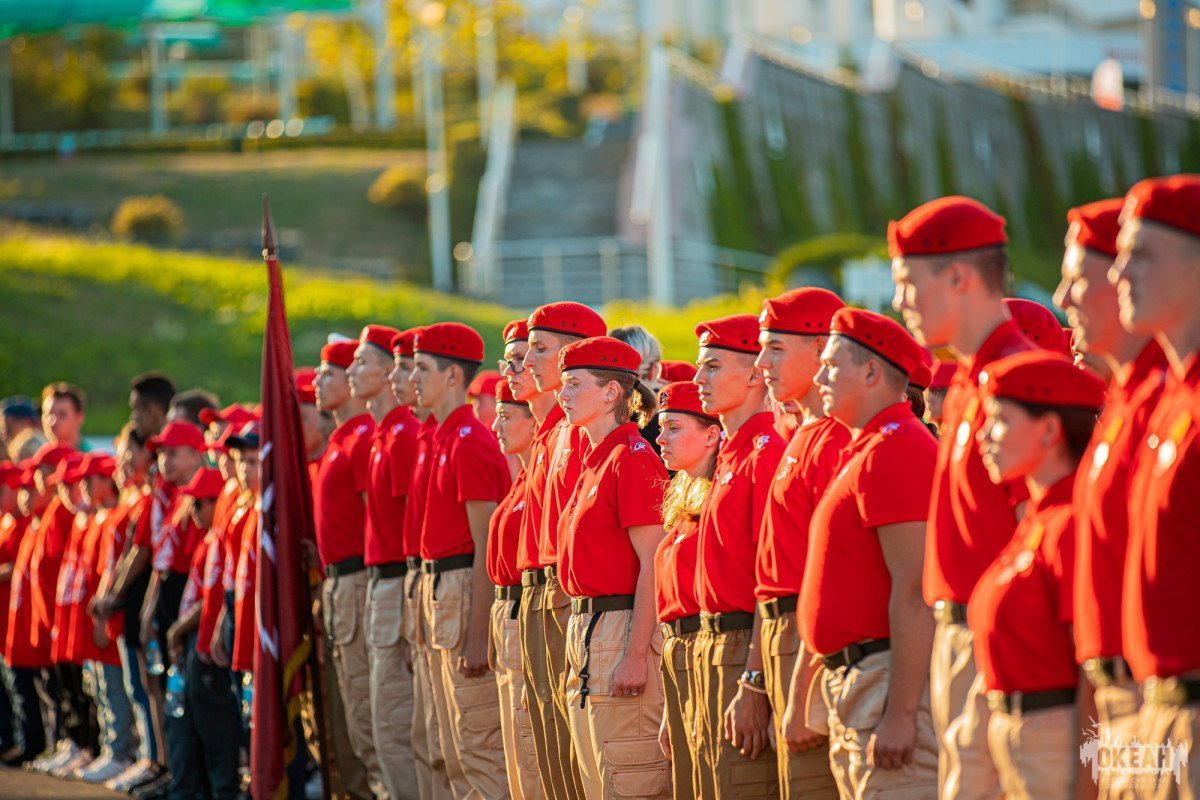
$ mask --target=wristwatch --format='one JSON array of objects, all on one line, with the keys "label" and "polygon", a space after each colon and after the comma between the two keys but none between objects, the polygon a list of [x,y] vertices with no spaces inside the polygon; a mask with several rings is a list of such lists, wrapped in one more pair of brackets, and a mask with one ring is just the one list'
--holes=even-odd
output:
[{"label": "wristwatch", "polygon": [[765,690],[765,675],[763,671],[755,671],[745,670],[739,678],[739,683],[743,683],[748,684],[752,687],[761,690]]}]

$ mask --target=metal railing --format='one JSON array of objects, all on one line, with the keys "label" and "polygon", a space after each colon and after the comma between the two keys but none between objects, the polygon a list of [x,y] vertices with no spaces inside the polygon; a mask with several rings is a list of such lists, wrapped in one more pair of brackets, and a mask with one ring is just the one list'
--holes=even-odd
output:
[{"label": "metal railing", "polygon": [[515,146],[517,138],[515,85],[509,80],[499,86],[492,99],[492,117],[489,127],[486,168],[480,183],[472,236],[470,257],[466,259],[462,273],[462,286],[468,293],[478,296],[495,296],[499,287],[497,256],[497,242],[503,230],[505,202],[510,183]]}]

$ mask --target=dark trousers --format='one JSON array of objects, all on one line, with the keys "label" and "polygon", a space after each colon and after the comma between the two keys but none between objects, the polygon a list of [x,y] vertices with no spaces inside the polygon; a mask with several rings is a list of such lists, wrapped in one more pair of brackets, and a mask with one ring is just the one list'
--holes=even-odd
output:
[{"label": "dark trousers", "polygon": [[6,680],[8,692],[12,699],[14,744],[30,755],[41,754],[46,748],[46,720],[38,689],[38,683],[42,681],[41,670],[32,668],[10,667],[6,671]]},{"label": "dark trousers", "polygon": [[9,751],[16,743],[16,726],[14,722],[14,707],[9,688],[8,667],[0,657],[0,752]]},{"label": "dark trousers", "polygon": [[59,741],[68,738],[81,748],[96,753],[99,747],[99,729],[95,705],[91,698],[84,689],[83,669],[80,665],[65,663],[56,663],[53,668],[58,691],[55,733]]},{"label": "dark trousers", "polygon": [[216,800],[236,800],[240,783],[239,764],[241,737],[240,715],[231,673],[227,670],[201,661],[195,651],[195,637],[189,642],[186,669],[185,713],[181,718],[167,717],[166,735],[171,781],[169,796],[172,800],[194,800],[198,798],[212,798]]}]

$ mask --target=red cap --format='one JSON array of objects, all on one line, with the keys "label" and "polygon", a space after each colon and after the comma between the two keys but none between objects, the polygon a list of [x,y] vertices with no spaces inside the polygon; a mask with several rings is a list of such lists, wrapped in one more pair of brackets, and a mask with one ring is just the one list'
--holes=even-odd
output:
[{"label": "red cap", "polygon": [[471,383],[468,388],[468,397],[475,397],[490,396],[494,394],[498,382],[503,382],[498,372],[494,370],[485,370],[478,373]]},{"label": "red cap", "polygon": [[17,465],[20,471],[17,488],[30,487],[35,487],[35,481],[34,475],[38,468],[34,458],[31,457],[21,462]]},{"label": "red cap", "polygon": [[186,447],[201,451],[206,449],[202,431],[193,424],[177,420],[167,424],[160,433],[147,441],[147,451],[153,453],[160,447]]},{"label": "red cap", "polygon": [[482,337],[473,328],[458,322],[441,322],[421,328],[416,334],[414,342],[414,352],[449,358],[479,364],[484,360],[484,343]]},{"label": "red cap", "polygon": [[83,460],[83,454],[73,452],[57,463],[47,482],[54,484],[75,483],[82,479],[77,473]]},{"label": "red cap", "polygon": [[916,367],[922,363],[922,357],[925,351],[901,324],[892,319],[876,313],[845,306],[834,315],[831,333],[844,336],[878,355],[907,376],[911,375]]},{"label": "red cap", "polygon": [[251,410],[240,404],[235,403],[220,410],[206,408],[199,411],[199,418],[206,427],[218,421],[229,423],[232,426],[237,427],[254,418],[254,414]]},{"label": "red cap", "polygon": [[730,316],[700,323],[695,327],[694,332],[699,338],[700,347],[716,348],[754,355],[758,354],[761,349],[758,338],[759,334],[759,319],[752,315],[745,314]]},{"label": "red cap", "polygon": [[540,306],[528,318],[528,330],[541,330],[581,337],[598,337],[607,335],[607,327],[602,317],[586,305],[569,301],[563,301]]},{"label": "red cap", "polygon": [[189,482],[179,490],[184,495],[199,499],[215,499],[220,495],[224,488],[226,482],[218,469],[205,467],[197,471]]},{"label": "red cap", "polygon": [[116,470],[116,461],[111,455],[100,453],[89,453],[84,455],[77,467],[67,476],[67,482],[74,482],[97,476],[106,477],[112,477]]},{"label": "red cap", "polygon": [[777,297],[764,300],[759,322],[761,330],[789,334],[825,335],[829,333],[832,316],[846,304],[836,294],[828,290],[814,287],[805,287],[788,291]]},{"label": "red cap", "polygon": [[931,368],[933,364],[933,356],[928,350],[922,349],[921,361],[913,370],[909,375],[909,384],[922,390],[927,389],[932,382],[932,373]]},{"label": "red cap", "polygon": [[1121,198],[1113,198],[1094,202],[1070,209],[1067,215],[1069,226],[1067,239],[1083,247],[1115,258],[1117,254],[1117,238],[1120,231],[1120,214],[1125,201]]},{"label": "red cap", "polygon": [[367,324],[360,333],[359,343],[365,342],[377,347],[390,357],[392,356],[392,341],[401,331],[388,326],[373,324]]},{"label": "red cap", "polygon": [[1200,174],[1179,174],[1174,176],[1145,179],[1134,185],[1125,197],[1121,218],[1122,223],[1130,219],[1137,218],[1149,220],[1172,227],[1185,234],[1200,237]]},{"label": "red cap", "polygon": [[56,467],[65,459],[75,453],[73,449],[64,445],[53,444],[48,442],[40,447],[33,456],[32,459],[36,467]]},{"label": "red cap", "polygon": [[919,206],[900,220],[889,223],[887,234],[890,257],[941,255],[1007,244],[1004,219],[976,200],[959,196],[951,196],[937,199]]},{"label": "red cap", "polygon": [[414,353],[413,347],[416,336],[420,330],[418,326],[398,333],[392,338],[390,346],[393,355],[407,356],[411,357]]},{"label": "red cap", "polygon": [[339,340],[325,345],[320,351],[320,361],[344,369],[348,369],[354,361],[354,354],[360,343],[358,340]]},{"label": "red cap", "polygon": [[606,336],[599,336],[572,342],[559,351],[559,371],[574,369],[595,369],[625,372],[634,375],[638,375],[642,360],[639,352],[629,345],[617,339]]},{"label": "red cap", "polygon": [[497,402],[523,406],[528,408],[528,402],[517,400],[513,394],[508,382],[500,379],[494,386],[494,394]]},{"label": "red cap", "polygon": [[699,387],[689,380],[668,383],[659,391],[657,413],[682,413],[695,416],[715,424],[719,422],[718,418],[704,412],[699,396]]},{"label": "red cap", "polygon": [[684,361],[664,360],[660,362],[661,367],[660,376],[664,382],[675,382],[686,381],[690,382],[696,375],[697,369],[696,364]]},{"label": "red cap", "polygon": [[3,485],[13,490],[20,488],[24,471],[19,465],[7,462],[0,465],[0,485]]},{"label": "red cap", "polygon": [[1048,308],[1036,302],[1020,298],[1005,298],[1004,302],[1017,325],[1028,339],[1042,349],[1052,352],[1066,354],[1070,352],[1070,339],[1065,336],[1060,322]]},{"label": "red cap", "polygon": [[315,382],[316,378],[316,370],[310,367],[299,367],[295,372],[296,388],[300,403],[305,404],[316,404]]},{"label": "red cap", "polygon": [[955,374],[958,368],[958,364],[956,361],[938,360],[933,368],[931,385],[926,388],[937,390],[948,389]]},{"label": "red cap", "polygon": [[992,363],[979,376],[980,387],[986,394],[1027,404],[1098,409],[1104,404],[1106,383],[1063,356],[1038,350],[1033,350],[1006,357]]},{"label": "red cap", "polygon": [[506,345],[512,342],[521,341],[527,341],[529,336],[529,323],[527,319],[518,319],[510,322],[505,326],[503,333],[503,340]]}]

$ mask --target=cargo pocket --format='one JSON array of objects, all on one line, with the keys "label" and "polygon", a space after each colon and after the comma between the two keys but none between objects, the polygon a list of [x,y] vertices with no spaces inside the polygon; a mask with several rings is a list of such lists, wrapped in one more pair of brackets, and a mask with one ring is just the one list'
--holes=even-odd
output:
[{"label": "cargo pocket", "polygon": [[658,748],[657,737],[604,742],[602,753],[602,770],[607,798],[643,798],[655,800],[672,796],[669,767]]},{"label": "cargo pocket", "polygon": [[404,577],[404,589],[406,601],[402,605],[402,634],[407,641],[415,643],[418,641],[418,618],[420,611],[419,583],[421,575],[419,570],[412,570]]},{"label": "cargo pocket", "polygon": [[396,646],[400,641],[403,610],[403,602],[399,594],[402,587],[377,584],[371,587],[369,610],[369,617],[366,622],[368,643],[371,647],[384,648]]},{"label": "cargo pocket", "polygon": [[326,611],[327,615],[327,625],[334,645],[347,646],[357,637],[362,600],[361,596],[355,590],[355,582],[344,578],[336,577],[331,580],[332,584]]},{"label": "cargo pocket", "polygon": [[519,628],[518,620],[508,618],[508,614],[504,614],[499,627],[500,635],[496,650],[496,657],[498,665],[501,669],[514,672],[520,672],[522,667]]},{"label": "cargo pocket", "polygon": [[459,646],[462,636],[464,609],[464,599],[460,580],[448,579],[444,573],[438,582],[431,601],[432,627],[430,642],[435,649],[452,650]]},{"label": "cargo pocket", "polygon": [[[890,679],[890,663],[870,664],[872,657],[867,658],[868,665],[865,669],[860,665],[851,668],[845,675],[840,689],[834,699],[836,714],[846,729],[860,732],[872,730],[878,724],[886,705]],[[887,654],[878,654],[887,659]]]},{"label": "cargo pocket", "polygon": [[773,751],[767,749],[756,760],[740,757],[731,764],[730,781],[735,788],[732,794],[737,798],[779,798],[779,790],[776,758],[771,757]]},{"label": "cargo pocket", "polygon": [[459,712],[459,724],[464,744],[468,750],[501,750],[503,746],[501,732],[499,699],[494,678],[473,679],[472,685],[456,687],[454,691],[455,702]]}]

